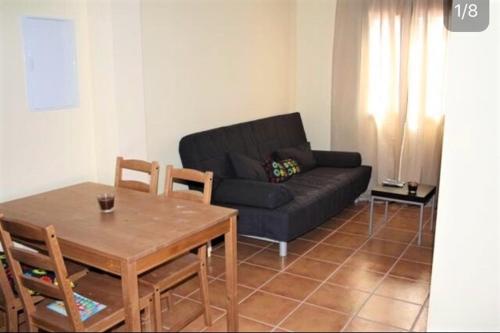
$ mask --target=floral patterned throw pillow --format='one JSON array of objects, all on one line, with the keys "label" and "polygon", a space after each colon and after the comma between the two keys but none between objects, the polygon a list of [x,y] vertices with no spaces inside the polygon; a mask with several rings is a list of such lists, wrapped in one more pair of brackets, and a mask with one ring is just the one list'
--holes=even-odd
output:
[{"label": "floral patterned throw pillow", "polygon": [[295,160],[291,159],[285,159],[287,160],[278,161],[268,160],[262,164],[268,176],[269,182],[274,183],[280,183],[288,180],[291,176],[300,172],[300,168],[298,164]]}]

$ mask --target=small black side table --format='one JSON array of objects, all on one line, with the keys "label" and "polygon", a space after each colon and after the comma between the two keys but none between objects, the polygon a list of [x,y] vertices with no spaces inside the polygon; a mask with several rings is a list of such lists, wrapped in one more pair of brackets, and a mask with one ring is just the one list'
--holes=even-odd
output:
[{"label": "small black side table", "polygon": [[369,235],[371,235],[373,231],[373,209],[374,201],[377,200],[385,201],[384,223],[387,222],[388,201],[391,201],[420,206],[419,230],[418,233],[418,245],[421,245],[423,225],[423,207],[432,199],[431,217],[430,226],[432,231],[433,226],[435,203],[436,186],[421,184],[419,184],[416,195],[412,195],[408,194],[408,188],[406,184],[403,188],[392,187],[379,185],[371,189],[370,212]]}]

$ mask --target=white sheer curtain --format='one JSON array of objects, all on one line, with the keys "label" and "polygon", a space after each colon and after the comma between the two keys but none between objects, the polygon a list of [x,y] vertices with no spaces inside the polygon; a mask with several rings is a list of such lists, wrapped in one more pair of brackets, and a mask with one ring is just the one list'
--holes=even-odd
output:
[{"label": "white sheer curtain", "polygon": [[379,182],[386,178],[397,178],[433,184],[437,184],[439,173],[443,124],[442,105],[442,96],[446,42],[446,31],[443,25],[443,13],[442,0],[338,0],[333,66],[332,118],[332,145],[334,149],[361,151],[365,163],[374,166],[372,182]]}]

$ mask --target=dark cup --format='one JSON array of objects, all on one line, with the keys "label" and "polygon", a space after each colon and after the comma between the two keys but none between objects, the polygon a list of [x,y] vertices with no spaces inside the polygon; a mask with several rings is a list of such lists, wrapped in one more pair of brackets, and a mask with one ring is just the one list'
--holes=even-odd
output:
[{"label": "dark cup", "polygon": [[407,183],[408,187],[408,193],[411,195],[416,195],[418,187],[418,183],[412,181]]},{"label": "dark cup", "polygon": [[113,211],[114,207],[114,194],[110,193],[104,193],[97,196],[97,199],[102,212],[104,213],[108,213]]}]

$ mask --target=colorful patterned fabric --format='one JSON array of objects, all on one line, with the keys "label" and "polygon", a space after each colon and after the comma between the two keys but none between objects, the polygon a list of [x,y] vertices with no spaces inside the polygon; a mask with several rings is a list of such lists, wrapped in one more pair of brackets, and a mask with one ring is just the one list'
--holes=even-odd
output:
[{"label": "colorful patterned fabric", "polygon": [[280,162],[271,160],[267,160],[269,161],[264,162],[263,166],[267,174],[269,182],[274,183],[280,183],[285,181],[289,178],[288,173],[286,169]]},{"label": "colorful patterned fabric", "polygon": [[[23,265],[22,268],[24,275],[40,279],[46,282],[51,284],[55,283],[55,273],[43,270],[38,268],[34,268],[29,266]],[[13,273],[8,264],[5,253],[0,251],[0,260],[2,264],[7,276],[12,289],[16,295],[17,293],[15,286],[14,278]],[[37,294],[31,291],[30,291],[30,292],[33,295]]]},{"label": "colorful patterned fabric", "polygon": [[269,182],[274,183],[280,183],[288,180],[291,176],[300,172],[300,168],[298,164],[295,160],[291,159],[285,159],[287,160],[279,161],[268,160],[262,164],[268,176]]},{"label": "colorful patterned fabric", "polygon": [[[97,302],[93,300],[81,295],[77,293],[73,293],[76,305],[79,311],[81,320],[84,321],[107,307],[105,305]],[[47,308],[60,314],[67,317],[67,314],[64,303],[61,301],[57,301],[47,305]]]},{"label": "colorful patterned fabric", "polygon": [[287,171],[289,177],[290,175],[290,177],[301,172],[301,169],[297,161],[293,159],[286,159],[280,162],[285,168]]}]

